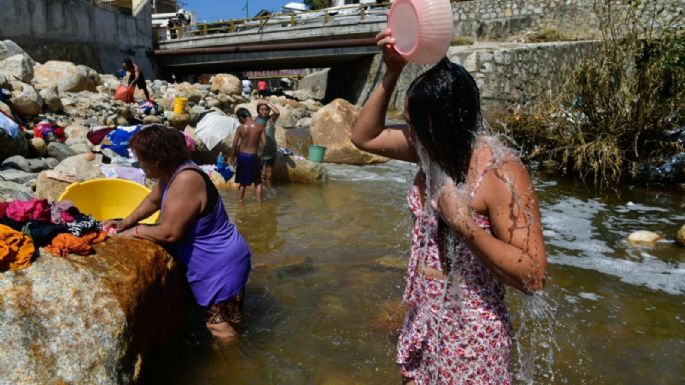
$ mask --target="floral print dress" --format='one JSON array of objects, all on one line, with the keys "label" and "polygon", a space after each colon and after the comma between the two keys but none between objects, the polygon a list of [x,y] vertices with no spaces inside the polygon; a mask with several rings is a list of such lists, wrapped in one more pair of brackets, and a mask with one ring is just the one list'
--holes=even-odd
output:
[{"label": "floral print dress", "polygon": [[[420,189],[425,183],[425,174],[420,170],[408,195],[408,202],[414,221],[411,252],[406,278],[406,287],[403,299],[409,308],[398,343],[397,361],[401,366],[402,375],[415,381],[416,385],[510,384],[509,359],[513,332],[504,301],[505,287],[465,246],[454,240],[445,248],[448,253],[454,253],[453,264],[445,279],[432,278],[421,272],[428,268],[443,272],[438,233],[438,218],[429,208],[425,210],[421,202]],[[474,218],[481,228],[491,232],[490,223],[486,216],[474,213]],[[443,260],[450,258],[444,254]]]}]

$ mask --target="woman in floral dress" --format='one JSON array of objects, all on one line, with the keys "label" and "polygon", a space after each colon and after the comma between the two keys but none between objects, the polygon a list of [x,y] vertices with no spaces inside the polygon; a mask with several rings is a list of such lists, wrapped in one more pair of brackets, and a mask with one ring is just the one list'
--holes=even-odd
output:
[{"label": "woman in floral dress", "polygon": [[388,29],[376,36],[387,70],[380,85],[375,89],[363,109],[352,133],[352,140],[359,149],[397,159],[419,163],[420,168],[407,198],[414,222],[404,301],[409,306],[404,326],[399,338],[397,358],[405,384],[511,384],[509,361],[513,332],[504,302],[505,284],[527,293],[543,289],[546,269],[546,258],[538,205],[531,179],[516,153],[483,133],[478,89],[473,79],[464,68],[445,59],[414,80],[407,93],[404,112],[408,127],[385,127],[385,118],[389,101],[406,61],[394,50],[392,32]]}]

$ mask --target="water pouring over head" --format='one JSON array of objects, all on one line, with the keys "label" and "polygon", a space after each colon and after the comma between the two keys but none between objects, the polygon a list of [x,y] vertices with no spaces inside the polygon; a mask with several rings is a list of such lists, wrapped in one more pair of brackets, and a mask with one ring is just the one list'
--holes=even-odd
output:
[{"label": "water pouring over head", "polygon": [[477,134],[482,126],[478,87],[472,77],[463,67],[444,58],[428,71],[413,81],[407,92],[407,105],[409,122],[418,140],[429,158],[438,164],[443,171],[457,183],[464,182]]}]

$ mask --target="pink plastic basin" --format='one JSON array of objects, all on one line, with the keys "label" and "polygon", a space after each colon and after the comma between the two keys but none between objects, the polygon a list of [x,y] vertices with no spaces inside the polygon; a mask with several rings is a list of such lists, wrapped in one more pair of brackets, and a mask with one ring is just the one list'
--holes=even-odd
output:
[{"label": "pink plastic basin", "polygon": [[419,64],[432,64],[437,62],[445,56],[453,36],[453,20],[451,4],[449,0],[394,0],[388,15],[388,27],[396,41],[394,49],[408,61]]}]

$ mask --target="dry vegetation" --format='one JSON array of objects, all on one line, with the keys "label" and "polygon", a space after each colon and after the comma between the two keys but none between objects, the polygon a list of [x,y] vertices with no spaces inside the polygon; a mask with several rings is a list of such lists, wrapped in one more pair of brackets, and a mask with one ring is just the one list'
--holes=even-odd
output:
[{"label": "dry vegetation", "polygon": [[541,161],[553,159],[560,162],[562,172],[592,182],[599,187],[612,187],[625,180],[636,176],[641,165],[660,163],[684,151],[682,140],[685,133],[679,137],[675,130],[685,127],[685,33],[684,16],[669,14],[652,0],[639,0],[627,1],[623,8],[617,8],[614,1],[597,0],[595,6],[604,39],[595,53],[576,65],[558,95],[540,101],[532,113],[512,117],[502,125],[502,130],[518,144],[531,159]]}]

